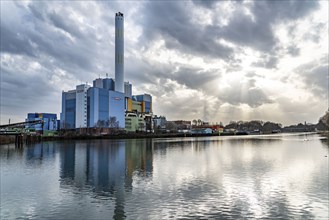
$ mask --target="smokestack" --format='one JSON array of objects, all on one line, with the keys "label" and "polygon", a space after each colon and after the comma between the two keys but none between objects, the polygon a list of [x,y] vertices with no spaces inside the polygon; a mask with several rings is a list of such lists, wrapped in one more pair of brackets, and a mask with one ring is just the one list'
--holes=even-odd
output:
[{"label": "smokestack", "polygon": [[115,91],[116,91],[124,93],[124,18],[122,13],[118,12],[115,16]]}]

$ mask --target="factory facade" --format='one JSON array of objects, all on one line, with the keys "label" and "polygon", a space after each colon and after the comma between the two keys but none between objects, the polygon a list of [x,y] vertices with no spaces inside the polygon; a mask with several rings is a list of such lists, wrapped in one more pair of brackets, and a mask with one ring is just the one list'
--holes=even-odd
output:
[{"label": "factory facade", "polygon": [[[127,126],[127,121],[136,121],[131,118],[131,116],[141,118],[144,120],[152,116],[152,96],[148,94],[132,95],[132,85],[128,82],[124,82],[124,18],[122,13],[118,12],[115,16],[115,79],[109,78],[108,77],[95,79],[92,86],[85,84],[77,85],[75,89],[66,92],[62,91],[62,103],[61,120],[60,125],[61,129],[87,128],[98,127],[103,127],[125,129],[133,132],[136,126]],[[141,126],[141,121],[139,118],[136,123]]]},{"label": "factory facade", "polygon": [[40,134],[44,134],[48,132],[49,131],[55,131],[59,129],[59,122],[57,119],[57,115],[53,113],[28,113],[27,115],[26,122],[33,121],[41,120],[44,122],[42,123],[34,124],[30,125],[26,125],[25,128],[28,129],[34,130],[38,133]]}]

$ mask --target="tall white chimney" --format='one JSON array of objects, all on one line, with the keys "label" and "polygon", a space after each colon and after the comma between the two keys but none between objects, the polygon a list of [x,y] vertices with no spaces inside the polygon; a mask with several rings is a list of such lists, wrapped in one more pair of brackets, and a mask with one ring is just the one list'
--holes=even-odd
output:
[{"label": "tall white chimney", "polygon": [[115,16],[115,91],[116,91],[124,93],[124,17],[122,13],[118,12]]}]

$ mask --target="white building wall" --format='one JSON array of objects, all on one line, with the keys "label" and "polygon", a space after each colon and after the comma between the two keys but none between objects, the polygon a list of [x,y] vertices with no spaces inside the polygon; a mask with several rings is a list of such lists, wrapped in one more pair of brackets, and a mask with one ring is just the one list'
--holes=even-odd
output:
[{"label": "white building wall", "polygon": [[84,84],[76,86],[76,128],[88,127],[87,126],[87,91],[89,87],[87,84]]}]

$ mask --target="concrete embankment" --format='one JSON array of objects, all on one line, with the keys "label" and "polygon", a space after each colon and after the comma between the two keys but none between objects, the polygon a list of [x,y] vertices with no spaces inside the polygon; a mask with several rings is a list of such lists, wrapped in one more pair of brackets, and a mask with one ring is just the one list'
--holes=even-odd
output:
[{"label": "concrete embankment", "polygon": [[[142,133],[130,133],[126,134],[120,134],[92,135],[82,135],[76,134],[78,135],[48,136],[25,136],[21,138],[23,139],[19,139],[19,143],[20,143],[43,141],[67,140],[76,140],[99,139],[128,139],[151,138],[164,138],[187,137],[199,137],[214,136],[218,136],[219,134],[198,134],[170,133],[162,134]],[[14,136],[16,135],[5,135],[7,136],[0,135],[0,142],[2,145],[5,144],[11,144],[17,142],[17,137]]]}]

